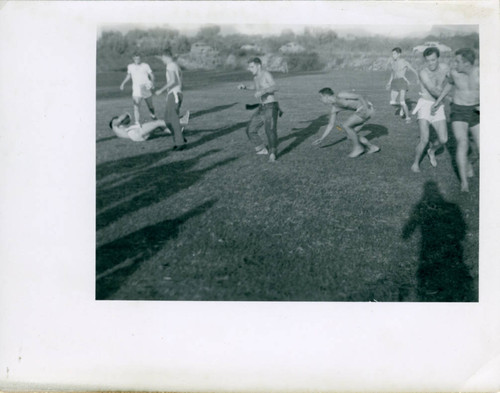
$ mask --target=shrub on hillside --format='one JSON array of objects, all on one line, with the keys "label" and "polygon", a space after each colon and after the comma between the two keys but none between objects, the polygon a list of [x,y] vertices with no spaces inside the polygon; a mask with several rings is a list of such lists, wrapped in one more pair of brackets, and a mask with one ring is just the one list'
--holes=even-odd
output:
[{"label": "shrub on hillside", "polygon": [[287,55],[286,59],[289,71],[314,71],[322,69],[324,66],[321,61],[318,54],[315,52],[306,52],[304,53],[298,53]]}]

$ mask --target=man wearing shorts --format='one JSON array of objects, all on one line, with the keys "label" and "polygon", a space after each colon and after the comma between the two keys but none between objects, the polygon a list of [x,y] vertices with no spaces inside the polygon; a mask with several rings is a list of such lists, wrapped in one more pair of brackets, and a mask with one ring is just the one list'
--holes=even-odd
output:
[{"label": "man wearing shorts", "polygon": [[156,91],[156,95],[161,95],[166,89],[167,93],[165,116],[165,121],[168,127],[173,130],[174,140],[174,150],[183,150],[186,146],[186,139],[183,137],[180,122],[179,114],[183,99],[182,88],[182,74],[179,65],[174,60],[170,49],[165,49],[160,57],[166,67],[166,84],[160,89]]},{"label": "man wearing shorts", "polygon": [[406,124],[411,122],[410,114],[406,102],[406,92],[408,91],[409,83],[408,79],[406,77],[406,71],[409,70],[413,72],[418,77],[416,70],[409,64],[409,62],[401,58],[401,48],[397,47],[392,50],[391,73],[390,79],[385,87],[391,90],[390,101],[390,105],[398,106],[396,99],[399,94],[400,115],[406,117]]},{"label": "man wearing shorts", "polygon": [[475,52],[469,48],[464,48],[455,51],[455,67],[451,70],[448,82],[436,102],[432,107],[432,111],[436,111],[444,98],[451,90],[453,85],[455,87],[452,98],[451,111],[450,117],[452,125],[452,129],[457,143],[456,154],[456,158],[461,184],[461,191],[465,192],[469,192],[468,177],[473,176],[473,170],[468,158],[469,146],[469,130],[479,150],[479,124],[480,112],[479,89],[479,67],[475,65]]},{"label": "man wearing shorts", "polygon": [[[279,105],[275,97],[275,93],[278,89],[272,76],[268,71],[262,69],[262,61],[257,57],[249,61],[248,69],[254,77],[254,82],[250,85],[240,84],[238,88],[244,90],[256,90],[255,96],[260,102],[258,109],[253,115],[247,128],[247,136],[254,145],[257,154],[269,154],[269,161],[274,162],[277,157],[277,147],[278,143],[277,132],[277,122],[280,110]],[[268,144],[268,149],[258,134],[258,129],[264,126]]]},{"label": "man wearing shorts", "polygon": [[446,119],[444,105],[441,103],[435,112],[431,113],[432,106],[440,95],[446,83],[449,72],[449,66],[439,62],[440,53],[437,47],[429,47],[422,53],[425,60],[425,67],[420,71],[419,75],[421,86],[420,97],[412,114],[418,114],[418,120],[420,132],[420,140],[416,147],[415,159],[411,169],[414,172],[420,172],[419,164],[423,153],[429,142],[430,123],[438,135],[438,140],[431,144],[427,151],[427,154],[433,167],[437,166],[435,155],[436,150],[445,145],[448,140]]},{"label": "man wearing shorts", "polygon": [[152,119],[156,120],[155,112],[152,100],[152,95],[151,91],[154,87],[154,75],[149,65],[146,63],[141,62],[141,56],[137,53],[133,55],[133,63],[128,65],[127,70],[127,75],[120,86],[120,89],[123,90],[126,83],[132,78],[132,95],[134,106],[134,116],[136,124],[140,124],[140,105],[143,99],[145,100]]},{"label": "man wearing shorts", "polygon": [[[109,126],[119,138],[129,139],[136,142],[146,141],[154,131],[159,130],[170,133],[164,120],[156,120],[144,123],[142,125],[136,124],[131,125],[130,122],[131,118],[129,113],[125,113],[119,116],[114,116],[110,121]],[[187,112],[185,116],[180,120],[181,125],[186,126],[189,120],[189,112]]]},{"label": "man wearing shorts", "polygon": [[354,158],[359,156],[365,152],[365,147],[367,153],[370,154],[380,151],[379,147],[370,143],[366,138],[357,134],[366,122],[370,119],[374,112],[373,105],[360,95],[348,92],[339,92],[336,96],[331,88],[325,87],[319,91],[321,101],[326,104],[332,105],[331,113],[329,122],[322,136],[313,142],[313,145],[320,145],[334,127],[337,113],[344,110],[353,111],[351,115],[342,125],[352,143],[353,147],[349,157]]}]

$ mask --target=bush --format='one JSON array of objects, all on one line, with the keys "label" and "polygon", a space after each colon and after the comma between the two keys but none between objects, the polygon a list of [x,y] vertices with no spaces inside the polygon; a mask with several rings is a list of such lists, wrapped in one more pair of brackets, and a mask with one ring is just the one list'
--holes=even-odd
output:
[{"label": "bush", "polygon": [[315,52],[307,52],[303,53],[290,54],[286,56],[286,59],[288,66],[289,71],[314,71],[321,70],[324,66],[321,61],[318,54]]}]

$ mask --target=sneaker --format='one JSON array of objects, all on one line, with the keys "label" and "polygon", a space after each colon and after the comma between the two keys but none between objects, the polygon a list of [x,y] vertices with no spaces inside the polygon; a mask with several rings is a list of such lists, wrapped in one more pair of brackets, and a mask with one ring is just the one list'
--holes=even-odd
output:
[{"label": "sneaker", "polygon": [[267,155],[268,153],[267,147],[266,149],[265,147],[260,150],[256,152],[256,154],[261,155]]},{"label": "sneaker", "polygon": [[175,145],[173,148],[174,151],[181,151],[186,149],[186,145],[184,144],[180,146]]}]

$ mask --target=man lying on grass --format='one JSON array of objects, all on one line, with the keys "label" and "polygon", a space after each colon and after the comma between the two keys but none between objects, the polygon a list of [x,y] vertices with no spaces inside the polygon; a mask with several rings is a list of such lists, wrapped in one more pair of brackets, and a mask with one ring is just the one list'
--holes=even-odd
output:
[{"label": "man lying on grass", "polygon": [[343,91],[335,94],[331,88],[325,87],[319,91],[321,101],[326,104],[332,105],[332,108],[329,122],[322,136],[313,142],[313,145],[320,145],[324,139],[327,137],[334,127],[337,113],[344,110],[353,111],[351,115],[342,125],[353,145],[353,148],[348,157],[354,158],[359,156],[365,152],[365,146],[368,154],[371,154],[380,151],[379,147],[370,143],[366,138],[357,134],[357,133],[370,118],[374,112],[373,105],[358,94]]},{"label": "man lying on grass", "polygon": [[[130,125],[131,121],[131,117],[129,113],[125,113],[119,116],[114,116],[110,121],[109,125],[118,138],[122,138],[129,139],[136,142],[146,141],[156,130],[162,131],[168,134],[172,132],[168,129],[164,120],[158,120],[147,122],[142,124],[136,124]],[[183,131],[189,120],[189,111],[187,111],[185,115],[180,120],[181,126],[183,126],[181,132]]]}]

